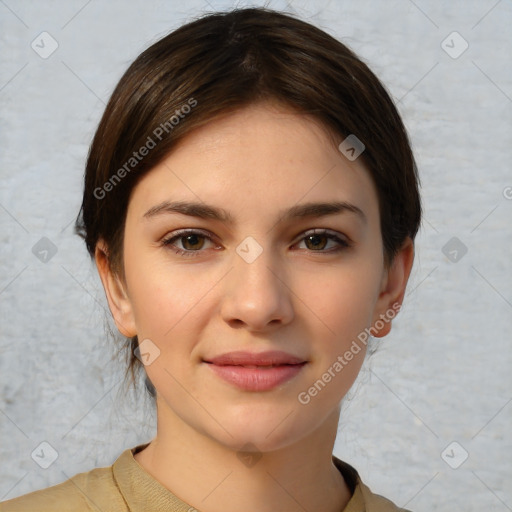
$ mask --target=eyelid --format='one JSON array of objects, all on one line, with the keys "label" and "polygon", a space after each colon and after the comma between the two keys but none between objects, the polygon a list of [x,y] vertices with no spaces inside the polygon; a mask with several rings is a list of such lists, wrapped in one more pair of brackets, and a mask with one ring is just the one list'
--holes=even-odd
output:
[{"label": "eyelid", "polygon": [[162,242],[163,241],[171,239],[190,234],[200,234],[212,240],[215,236],[208,231],[200,228],[182,228],[167,234],[162,238]]}]

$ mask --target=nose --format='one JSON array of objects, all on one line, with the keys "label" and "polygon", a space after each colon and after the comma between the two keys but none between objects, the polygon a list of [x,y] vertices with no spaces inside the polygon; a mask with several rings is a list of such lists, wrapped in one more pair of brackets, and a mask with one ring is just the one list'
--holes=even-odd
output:
[{"label": "nose", "polygon": [[236,255],[234,259],[234,266],[226,277],[221,310],[222,318],[234,328],[244,327],[251,331],[263,331],[287,324],[293,319],[292,293],[284,267],[272,258],[269,250],[264,250],[254,261],[248,262]]}]

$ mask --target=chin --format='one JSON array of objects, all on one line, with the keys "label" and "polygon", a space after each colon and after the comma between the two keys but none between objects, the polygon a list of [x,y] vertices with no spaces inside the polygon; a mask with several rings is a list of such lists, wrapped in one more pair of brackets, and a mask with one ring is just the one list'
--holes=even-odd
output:
[{"label": "chin", "polygon": [[271,452],[285,448],[307,438],[312,432],[321,426],[322,422],[318,420],[318,416],[314,417],[299,413],[306,411],[301,411],[294,406],[286,407],[274,407],[270,410],[255,406],[251,408],[244,408],[234,411],[230,414],[223,415],[223,419],[217,418],[226,429],[215,428],[213,432],[210,428],[207,435],[223,445],[235,451]]}]

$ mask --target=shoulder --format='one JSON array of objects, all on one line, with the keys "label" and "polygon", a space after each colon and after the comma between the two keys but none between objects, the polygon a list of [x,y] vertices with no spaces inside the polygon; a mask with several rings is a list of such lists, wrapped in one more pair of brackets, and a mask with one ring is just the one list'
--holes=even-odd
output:
[{"label": "shoulder", "polygon": [[59,510],[66,510],[66,512],[78,512],[106,510],[124,512],[128,512],[126,505],[118,489],[113,476],[112,467],[97,468],[88,472],[80,473],[59,484],[23,495],[0,503],[0,512],[23,512],[21,511],[55,512]]},{"label": "shoulder", "polygon": [[353,494],[352,498],[347,505],[343,512],[411,512],[397,506],[390,500],[380,495],[373,493],[368,486],[363,483],[356,469],[349,464],[333,456],[333,461],[335,465],[340,471]]},{"label": "shoulder", "polygon": [[373,493],[360,479],[358,483],[362,495],[367,512],[410,512],[409,510],[401,508],[388,499],[380,495]]}]

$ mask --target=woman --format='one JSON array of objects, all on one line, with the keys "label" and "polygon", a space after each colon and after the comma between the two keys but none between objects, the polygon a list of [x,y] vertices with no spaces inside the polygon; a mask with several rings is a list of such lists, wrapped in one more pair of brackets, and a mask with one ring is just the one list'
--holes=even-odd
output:
[{"label": "woman", "polygon": [[157,436],[150,442],[125,450],[112,466],[81,473],[63,483],[2,503],[0,510],[205,511],[393,511],[399,508],[364,485],[355,469],[332,455],[342,400],[358,375],[371,337],[386,336],[401,305],[414,259],[414,240],[422,218],[418,174],[406,132],[393,102],[375,75],[347,47],[312,25],[273,10],[254,8],[204,16],[176,30],[143,52],[124,74],[111,97],[94,138],[88,158],[82,207],[76,226],[98,268],[113,319],[128,342],[131,379],[142,367],[157,408]]}]

